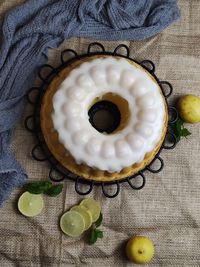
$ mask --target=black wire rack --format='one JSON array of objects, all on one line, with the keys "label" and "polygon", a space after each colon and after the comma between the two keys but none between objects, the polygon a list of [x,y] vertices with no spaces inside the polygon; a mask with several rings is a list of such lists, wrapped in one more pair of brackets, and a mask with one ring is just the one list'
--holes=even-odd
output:
[{"label": "black wire rack", "polygon": [[[155,74],[155,66],[153,62],[149,60],[144,60],[139,62],[130,58],[130,52],[128,47],[123,44],[118,45],[113,52],[105,51],[104,46],[100,43],[90,43],[86,54],[78,55],[76,51],[69,49],[64,50],[61,54],[61,64],[56,68],[48,64],[45,64],[41,66],[38,72],[38,76],[42,82],[40,87],[32,87],[27,94],[27,100],[33,107],[33,113],[25,119],[25,128],[36,136],[36,144],[32,149],[31,153],[33,158],[38,161],[48,161],[50,165],[49,174],[49,179],[55,182],[60,182],[65,179],[69,179],[75,182],[75,191],[81,195],[87,195],[92,191],[95,185],[101,186],[103,195],[109,198],[114,198],[120,193],[121,183],[127,182],[131,188],[135,190],[140,190],[145,186],[146,180],[146,172],[148,171],[155,174],[160,172],[164,166],[164,162],[161,156],[162,149],[172,149],[176,146],[177,140],[171,128],[178,118],[178,113],[175,107],[168,105],[168,98],[172,95],[173,89],[172,85],[166,81],[160,81]],[[156,80],[160,86],[168,108],[169,117],[167,130],[165,139],[159,151],[150,164],[136,174],[117,181],[103,182],[85,179],[72,173],[61,165],[55,158],[49,150],[46,144],[41,130],[40,121],[40,109],[43,96],[53,78],[63,69],[75,61],[87,57],[95,55],[110,55],[129,59],[145,68]],[[114,192],[107,188],[115,186]],[[94,51],[94,48],[98,48],[98,51]],[[44,71],[49,73],[44,75]],[[86,186],[80,186],[80,184],[84,184]],[[140,183],[138,184],[138,177]],[[34,93],[34,99],[32,98]]]}]

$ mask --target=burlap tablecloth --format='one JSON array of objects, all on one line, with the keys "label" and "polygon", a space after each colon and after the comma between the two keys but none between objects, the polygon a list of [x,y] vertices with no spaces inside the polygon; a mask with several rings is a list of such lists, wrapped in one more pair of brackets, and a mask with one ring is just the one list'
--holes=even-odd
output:
[{"label": "burlap tablecloth", "polygon": [[[10,198],[0,210],[0,266],[18,266],[22,267],[41,266],[133,266],[124,256],[124,243],[133,235],[144,235],[150,237],[155,245],[155,256],[150,266],[200,266],[200,196],[199,192],[200,186],[200,171],[199,167],[200,157],[200,125],[188,126],[192,133],[188,140],[182,140],[173,151],[163,151],[162,155],[165,162],[165,166],[162,172],[154,175],[149,172],[146,187],[140,191],[133,191],[129,186],[124,184],[118,197],[109,200],[103,196],[100,188],[95,188],[91,195],[101,202],[104,216],[104,222],[102,227],[105,237],[93,246],[87,245],[84,238],[72,239],[61,233],[58,226],[58,221],[61,214],[83,198],[74,192],[74,183],[69,181],[65,182],[63,193],[58,198],[44,197],[45,207],[41,215],[34,218],[27,218],[20,215],[17,210],[17,200],[22,190],[15,190]],[[174,96],[189,93],[200,95],[200,4],[199,0],[179,0],[182,16],[181,20],[160,34],[148,40],[137,42],[122,42],[130,47],[131,56],[139,60],[144,59],[150,59],[156,63],[156,73],[161,79],[170,81],[174,87]],[[26,115],[30,113],[30,107],[27,106],[23,116],[15,130],[13,138],[12,148],[17,158],[28,172],[29,181],[46,179],[48,174],[48,164],[34,161],[30,155],[30,151],[35,142],[34,137],[24,129],[23,122]],[[74,38],[63,43],[60,49],[49,50],[49,62],[56,66],[59,61],[60,52],[65,48],[72,48],[80,53],[85,52],[91,40]],[[0,11],[1,17],[13,6],[23,2],[23,0],[0,0]],[[113,50],[119,42],[103,42],[107,50]]]}]

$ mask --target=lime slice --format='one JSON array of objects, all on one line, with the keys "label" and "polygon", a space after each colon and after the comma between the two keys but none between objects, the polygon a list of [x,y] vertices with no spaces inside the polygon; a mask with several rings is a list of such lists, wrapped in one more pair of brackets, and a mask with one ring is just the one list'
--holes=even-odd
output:
[{"label": "lime slice", "polygon": [[92,215],[90,211],[88,210],[83,206],[75,206],[71,208],[71,211],[75,211],[81,214],[84,220],[85,224],[85,229],[83,230],[86,230],[90,228],[92,224]]},{"label": "lime slice", "polygon": [[41,195],[36,194],[32,194],[28,192],[24,192],[20,197],[18,201],[18,208],[20,212],[24,215],[28,217],[33,217],[41,213],[42,210],[44,205],[43,199]]},{"label": "lime slice", "polygon": [[64,213],[61,218],[60,221],[60,226],[62,231],[69,236],[73,237],[77,237],[81,235],[83,232],[85,228],[85,224],[84,219],[82,215],[76,211],[69,211],[65,213]]},{"label": "lime slice", "polygon": [[98,221],[96,220],[99,218],[101,209],[100,203],[95,200],[92,198],[87,198],[83,200],[82,200],[80,204],[80,206],[84,206],[87,210],[89,210],[92,216],[92,222]]}]

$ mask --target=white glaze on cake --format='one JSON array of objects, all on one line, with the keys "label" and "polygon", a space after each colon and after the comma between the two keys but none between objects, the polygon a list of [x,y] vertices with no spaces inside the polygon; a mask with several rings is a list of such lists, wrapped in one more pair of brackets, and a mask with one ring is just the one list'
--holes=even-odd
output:
[{"label": "white glaze on cake", "polygon": [[[78,164],[83,163],[95,169],[104,170],[111,172],[119,172],[124,168],[130,166],[135,163],[140,163],[144,158],[146,154],[154,149],[161,138],[164,125],[165,113],[165,107],[158,84],[151,78],[147,72],[135,65],[130,64],[126,59],[120,58],[106,57],[92,60],[82,64],[77,68],[71,71],[68,76],[62,83],[53,97],[53,110],[52,118],[54,127],[57,131],[59,136],[59,140],[70,153]],[[88,109],[95,98],[111,92],[118,95],[127,100],[129,104],[130,117],[126,126],[121,130],[114,133],[108,134],[99,133],[90,123],[88,119]]]}]

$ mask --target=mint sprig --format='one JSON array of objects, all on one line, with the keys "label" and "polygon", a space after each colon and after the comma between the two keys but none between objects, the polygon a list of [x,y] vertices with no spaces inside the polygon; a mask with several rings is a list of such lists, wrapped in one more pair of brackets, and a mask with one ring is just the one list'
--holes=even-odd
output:
[{"label": "mint sprig", "polygon": [[101,212],[100,213],[99,218],[97,220],[94,224],[96,228],[100,227],[102,223],[103,219],[103,216]]},{"label": "mint sprig", "polygon": [[58,184],[60,185],[55,185],[53,186],[45,192],[46,194],[52,197],[54,197],[58,195],[62,192],[63,186],[62,184]]},{"label": "mint sprig", "polygon": [[95,244],[98,239],[99,238],[103,238],[103,231],[98,229],[102,223],[103,219],[103,216],[101,212],[100,215],[97,221],[92,225],[90,235],[89,241],[89,245],[91,245]]},{"label": "mint sprig", "polygon": [[185,129],[184,122],[183,120],[179,118],[174,125],[173,128],[174,133],[178,142],[180,141],[182,137],[188,138],[187,137],[192,134],[191,133],[186,127]]},{"label": "mint sprig", "polygon": [[25,189],[30,193],[35,194],[41,194],[43,193],[48,195],[54,197],[58,195],[62,192],[63,186],[62,184],[57,185],[53,185],[52,182],[48,181],[34,181],[36,182],[31,182],[25,185]]},{"label": "mint sprig", "polygon": [[48,181],[34,181],[36,182],[31,182],[25,185],[25,189],[30,193],[35,194],[39,194],[44,193],[44,192],[49,190],[52,186],[52,183]]}]

